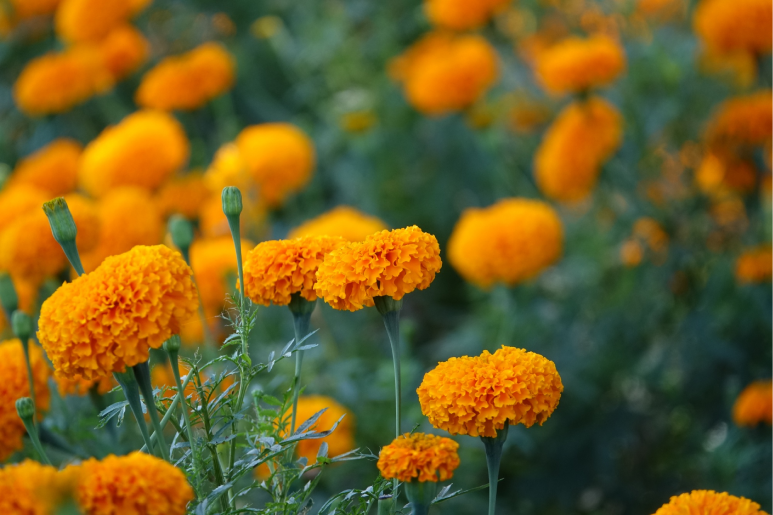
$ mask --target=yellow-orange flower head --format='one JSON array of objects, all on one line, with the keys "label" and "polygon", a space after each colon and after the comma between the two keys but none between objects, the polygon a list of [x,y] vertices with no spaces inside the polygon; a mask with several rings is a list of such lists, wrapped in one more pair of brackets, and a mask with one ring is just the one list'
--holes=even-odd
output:
[{"label": "yellow-orange flower head", "polygon": [[428,287],[442,267],[439,245],[435,236],[424,232],[416,226],[371,234],[363,242],[351,242],[328,254],[317,272],[317,281],[314,287],[316,293],[335,309],[353,311],[374,306],[374,297],[387,296],[399,300],[416,289],[422,290]]},{"label": "yellow-orange flower head", "polygon": [[14,17],[21,20],[37,16],[48,15],[54,12],[61,0],[11,0],[10,3],[12,7]]},{"label": "yellow-orange flower head", "polygon": [[452,434],[493,437],[507,424],[511,425],[522,424],[529,428],[535,423],[542,425],[557,407],[563,390],[563,384],[553,362],[540,355],[521,349],[504,346],[493,354],[486,351],[476,357],[451,358],[426,374],[417,391],[422,411],[434,427],[445,430]]},{"label": "yellow-orange flower head", "polygon": [[[339,419],[344,416],[334,432],[322,439],[300,440],[296,448],[296,456],[301,457],[306,457],[309,463],[314,463],[322,442],[326,442],[328,446],[328,457],[334,457],[355,449],[354,436],[354,417],[346,408],[330,397],[318,395],[300,396],[298,403],[297,412],[297,425],[301,424],[323,409],[328,408],[310,429],[319,432],[330,430]],[[289,436],[289,427],[284,432],[285,436]]]},{"label": "yellow-orange flower head", "polygon": [[695,182],[699,190],[705,194],[717,198],[723,198],[729,195],[748,193],[754,190],[757,180],[757,173],[753,164],[748,161],[715,153],[706,153],[695,173]]},{"label": "yellow-orange flower head", "polygon": [[0,232],[1,232],[19,218],[24,215],[42,208],[43,203],[51,199],[52,195],[48,192],[38,187],[28,184],[23,183],[9,184],[0,191]]},{"label": "yellow-orange flower head", "polygon": [[770,244],[766,244],[755,248],[748,249],[737,259],[735,272],[736,278],[739,283],[757,283],[770,282],[773,275],[773,251]]},{"label": "yellow-orange flower head", "polygon": [[187,505],[194,497],[194,493],[182,470],[163,460],[142,452],[134,452],[126,456],[118,457],[111,455],[99,461],[92,458],[83,463],[75,498],[85,515],[143,514],[152,515],[185,515]]},{"label": "yellow-orange flower head", "polygon": [[49,192],[52,197],[64,195],[74,190],[76,185],[78,161],[82,151],[81,145],[73,140],[63,138],[55,140],[32,154],[20,160],[17,164],[7,185],[18,184],[27,184]]},{"label": "yellow-orange flower head", "polygon": [[178,56],[167,57],[145,74],[136,94],[136,102],[143,107],[166,110],[194,110],[231,88],[235,78],[235,61],[222,45],[215,43],[206,43],[189,52]]},{"label": "yellow-orange flower head", "polygon": [[81,376],[88,381],[148,360],[149,348],[159,348],[167,338],[179,332],[181,325],[193,315],[198,305],[198,296],[191,277],[192,271],[178,253],[162,245],[149,247],[140,245],[126,253],[108,258],[94,271],[63,285],[42,304],[39,323],[38,338],[53,363],[58,375],[70,378]]},{"label": "yellow-orange flower head", "polygon": [[772,0],[740,0],[736,2],[729,2],[725,0],[701,0],[694,11],[693,26],[696,33],[710,49],[720,53],[745,52],[759,54],[769,53],[771,49],[773,6]]},{"label": "yellow-orange flower head", "polygon": [[716,147],[740,145],[759,146],[769,144],[773,135],[773,91],[767,89],[748,95],[732,98],[722,103],[719,107],[709,123],[706,138],[711,146]]},{"label": "yellow-orange flower head", "polygon": [[388,229],[385,223],[379,219],[365,214],[349,206],[339,206],[317,217],[307,221],[289,232],[288,238],[294,238],[306,236],[338,236],[347,241],[363,241],[368,235]]},{"label": "yellow-orange flower head", "polygon": [[768,515],[760,509],[760,505],[746,498],[733,496],[725,492],[721,493],[709,490],[694,490],[694,491],[671,497],[670,501],[657,510],[654,515]]},{"label": "yellow-orange flower head", "polygon": [[213,196],[203,179],[202,175],[198,173],[192,173],[172,180],[163,185],[156,195],[156,200],[159,210],[165,218],[174,214],[178,214],[190,219],[198,218],[198,214],[203,204]]},{"label": "yellow-orange flower head", "polygon": [[176,119],[167,113],[159,111],[143,110],[129,115],[118,124],[107,128],[84,149],[79,171],[80,184],[90,195],[99,196],[118,186],[135,186],[150,190],[156,189],[187,162],[189,151],[189,143],[182,126]]},{"label": "yellow-orange flower head", "polygon": [[0,513],[7,515],[52,515],[56,513],[60,503],[71,495],[76,483],[78,475],[78,467],[69,467],[62,471],[58,471],[52,466],[27,459],[20,463],[8,465],[0,469]]},{"label": "yellow-orange flower head", "polygon": [[[190,248],[190,260],[194,275],[205,314],[209,317],[213,317],[219,314],[226,302],[226,294],[232,289],[225,286],[229,284],[233,287],[233,278],[237,276],[237,265],[235,249],[232,239],[229,235],[210,239],[199,239],[194,241]],[[253,244],[247,240],[242,239],[242,255],[247,256]]]},{"label": "yellow-orange flower head", "polygon": [[[0,385],[0,461],[4,461],[13,453],[24,448],[22,439],[26,432],[22,421],[18,416],[15,405],[17,398],[31,396],[27,374],[26,363],[22,343],[17,339],[3,341],[0,345],[0,375],[3,379]],[[50,369],[40,348],[33,342],[29,343],[30,362],[36,398],[36,407],[38,418],[48,409],[50,402],[50,394],[48,386],[48,379],[50,375]]]},{"label": "yellow-orange flower head", "polygon": [[540,82],[546,91],[555,94],[584,91],[596,87],[603,86],[615,80],[625,69],[625,57],[623,49],[619,43],[605,35],[595,35],[586,39],[571,37],[560,42],[540,54],[537,59],[535,71]]},{"label": "yellow-orange flower head", "polygon": [[381,449],[377,465],[382,476],[386,479],[396,479],[402,482],[412,482],[415,478],[419,482],[435,482],[448,480],[453,476],[453,472],[459,465],[460,461],[457,452],[459,444],[449,438],[421,433],[406,433]]},{"label": "yellow-orange flower head", "polygon": [[100,0],[62,0],[56,12],[55,21],[56,34],[63,40],[70,43],[102,40],[111,30],[127,21],[135,14],[146,6],[152,0],[112,0],[107,2]]},{"label": "yellow-orange flower head", "polygon": [[448,258],[452,266],[467,280],[483,288],[488,288],[495,283],[499,282],[512,286],[537,275],[560,258],[563,245],[563,229],[561,221],[553,208],[542,201],[519,198],[503,199],[488,208],[470,208],[464,212],[455,226],[448,243]]},{"label": "yellow-orange flower head", "polygon": [[292,294],[299,293],[305,300],[314,301],[318,298],[314,288],[317,278],[316,274],[326,255],[343,245],[344,241],[340,237],[324,236],[312,236],[286,240],[273,240],[260,243],[246,255],[244,262],[245,293],[253,302],[264,305],[286,305],[290,303]]},{"label": "yellow-orange flower head", "polygon": [[760,423],[773,424],[773,382],[770,380],[761,380],[749,384],[740,394],[735,402],[732,413],[734,422],[740,426],[755,426]]},{"label": "yellow-orange flower head", "polygon": [[235,142],[245,169],[258,186],[260,198],[269,206],[273,207],[281,204],[287,196],[301,189],[310,180],[315,163],[315,151],[311,140],[298,127],[285,123],[268,123],[248,127],[241,131]]},{"label": "yellow-orange flower head", "polygon": [[485,38],[477,35],[457,35],[441,32],[431,32],[390,63],[390,73],[395,80],[402,82],[408,102],[424,114],[433,115],[440,115],[466,108],[480,99],[499,77],[499,66],[496,51]]},{"label": "yellow-orange flower head", "polygon": [[480,0],[476,1],[460,0],[424,0],[424,9],[431,23],[436,26],[452,30],[461,31],[478,28],[488,22],[491,17],[508,4],[512,0]]},{"label": "yellow-orange flower head", "polygon": [[98,44],[104,66],[109,70],[114,79],[119,80],[129,75],[136,70],[147,60],[150,48],[149,43],[139,30],[128,24],[124,24],[115,28]]},{"label": "yellow-orange flower head", "polygon": [[602,99],[593,97],[584,102],[575,102],[566,107],[547,130],[535,155],[534,170],[536,182],[543,194],[552,199],[565,202],[579,201],[587,197],[595,186],[601,166],[620,146],[622,139],[622,119],[618,111],[610,104]]}]

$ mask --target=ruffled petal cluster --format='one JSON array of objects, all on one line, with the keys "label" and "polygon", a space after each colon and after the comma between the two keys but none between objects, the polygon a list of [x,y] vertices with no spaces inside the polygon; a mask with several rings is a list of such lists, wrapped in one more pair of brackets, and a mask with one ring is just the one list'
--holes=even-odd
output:
[{"label": "ruffled petal cluster", "polygon": [[[216,238],[195,240],[190,248],[190,261],[205,314],[209,317],[216,317],[226,304],[226,296],[231,290],[237,276],[237,263],[235,249],[232,238],[228,236],[223,236]],[[242,256],[248,256],[250,251],[254,244],[248,240],[242,238]],[[250,284],[249,280],[245,279],[246,284]],[[247,266],[245,261],[245,271]]]},{"label": "ruffled petal cluster", "polygon": [[112,375],[106,375],[100,378],[96,378],[89,380],[78,377],[71,378],[55,375],[55,380],[59,394],[63,397],[69,395],[75,395],[82,396],[88,394],[91,389],[95,386],[97,394],[104,395],[117,385]]},{"label": "ruffled petal cluster", "polygon": [[544,195],[559,201],[572,202],[586,198],[594,188],[602,165],[620,146],[622,139],[622,118],[616,108],[601,98],[593,97],[584,102],[573,102],[562,111],[546,132],[535,156],[534,166],[536,183]]},{"label": "ruffled petal cluster", "polygon": [[771,48],[771,40],[773,36],[773,2],[769,0],[741,0],[730,2],[726,0],[701,0],[698,4],[693,16],[693,26],[696,33],[710,49],[720,53],[746,52],[758,54],[770,53]]},{"label": "ruffled petal cluster", "polygon": [[235,79],[235,63],[233,57],[222,45],[210,42],[202,45],[182,55],[167,57],[145,74],[136,94],[136,100],[139,105],[148,108],[167,110],[192,110],[197,108],[231,88]]},{"label": "ruffled petal cluster", "polygon": [[721,493],[710,490],[694,490],[694,491],[671,497],[670,501],[657,510],[654,515],[768,515],[760,509],[760,505],[748,499],[731,495],[725,492]]},{"label": "ruffled petal cluster", "polygon": [[387,229],[386,223],[375,217],[367,215],[356,209],[348,206],[339,206],[308,221],[290,231],[288,238],[294,238],[306,236],[338,236],[349,242],[363,241],[367,236]]},{"label": "ruffled petal cluster", "polygon": [[135,452],[128,455],[119,457],[111,455],[99,461],[92,458],[82,463],[76,494],[77,503],[85,515],[143,514],[154,515],[185,515],[187,505],[194,497],[194,493],[182,470],[165,461],[145,453]]},{"label": "ruffled petal cluster", "polygon": [[148,360],[149,348],[159,348],[167,338],[180,332],[181,324],[192,316],[198,305],[198,296],[191,276],[192,271],[178,253],[160,244],[150,247],[138,246],[126,253],[108,258],[94,271],[63,285],[42,304],[39,322],[38,338],[54,365],[57,375],[69,378],[80,376],[88,381],[108,373],[122,370]]},{"label": "ruffled petal cluster", "polygon": [[522,424],[529,428],[535,423],[542,425],[557,407],[563,390],[563,384],[553,362],[538,354],[511,347],[504,346],[493,354],[486,351],[476,357],[451,358],[426,374],[417,391],[422,411],[434,427],[445,430],[452,434],[493,437],[507,423],[511,425]]},{"label": "ruffled petal cluster", "polygon": [[286,240],[273,240],[260,243],[246,255],[244,262],[245,293],[253,302],[264,305],[286,305],[290,303],[292,293],[299,293],[305,300],[312,301],[318,299],[314,288],[317,278],[318,269],[327,255],[344,244],[344,240],[339,237],[325,236],[312,236]]},{"label": "ruffled petal cluster", "polygon": [[442,267],[439,245],[435,236],[424,232],[416,226],[371,234],[363,242],[351,242],[328,254],[318,270],[315,292],[335,309],[354,311],[374,305],[374,297],[387,296],[397,300],[416,289],[422,290],[428,287]]},{"label": "ruffled petal cluster", "polygon": [[72,495],[79,473],[78,467],[71,466],[61,471],[51,466],[27,459],[20,463],[8,465],[0,469],[0,513],[7,515],[56,515],[58,506]]},{"label": "ruffled petal cluster", "polygon": [[424,0],[424,8],[427,16],[432,24],[439,27],[459,31],[474,29],[486,24],[491,17],[506,6],[512,0],[479,0],[475,1],[463,0]]},{"label": "ruffled petal cluster", "polygon": [[[23,436],[27,433],[22,421],[18,416],[15,405],[17,398],[31,396],[27,374],[26,362],[22,345],[18,339],[4,341],[0,343],[0,402],[0,461],[5,461],[13,453],[23,448]],[[36,398],[36,407],[39,417],[48,409],[50,402],[50,392],[48,386],[48,379],[51,373],[42,351],[34,342],[30,342],[29,347],[31,368]]]},{"label": "ruffled petal cluster", "polygon": [[59,196],[72,192],[76,188],[78,163],[82,150],[80,143],[70,139],[59,138],[19,161],[5,187],[17,184],[27,184],[48,192],[52,197]]},{"label": "ruffled petal cluster", "polygon": [[377,465],[382,477],[389,479],[395,478],[401,482],[410,482],[415,479],[419,482],[433,482],[449,480],[453,475],[453,471],[459,466],[460,460],[457,452],[459,444],[449,438],[421,433],[406,433],[381,449]]},{"label": "ruffled petal cluster", "polygon": [[79,171],[80,185],[91,195],[101,196],[111,189],[120,186],[135,186],[149,190],[155,190],[186,163],[189,153],[189,143],[181,124],[169,114],[161,111],[143,110],[129,115],[118,124],[107,128],[84,149]]},{"label": "ruffled petal cluster", "polygon": [[394,79],[402,83],[408,102],[424,114],[433,115],[440,115],[466,108],[480,99],[499,77],[499,66],[496,51],[485,38],[474,34],[458,35],[442,32],[432,32],[417,42],[403,54],[392,61],[390,68],[390,73]]},{"label": "ruffled petal cluster", "polygon": [[454,229],[448,243],[448,257],[451,264],[465,279],[484,289],[498,282],[511,286],[535,276],[560,258],[563,245],[563,226],[555,210],[545,202],[520,198],[503,199],[488,208],[471,208],[464,211]]},{"label": "ruffled petal cluster", "polygon": [[755,248],[748,249],[739,256],[736,262],[735,274],[736,278],[739,283],[757,283],[770,282],[773,275],[773,251],[770,244],[766,244]]},{"label": "ruffled petal cluster", "polygon": [[734,405],[732,414],[734,422],[740,426],[755,426],[760,423],[773,424],[773,382],[770,380],[761,380],[749,384],[739,395]]},{"label": "ruffled petal cluster", "polygon": [[574,37],[568,38],[539,53],[536,64],[536,75],[546,91],[555,94],[583,91],[608,84],[616,79],[625,69],[625,56],[622,46],[616,41],[605,35],[595,35],[586,39]]},{"label": "ruffled petal cluster", "polygon": [[57,36],[66,42],[73,43],[95,41],[101,40],[109,34],[111,30],[123,24],[153,0],[62,0],[56,12],[55,25]]}]

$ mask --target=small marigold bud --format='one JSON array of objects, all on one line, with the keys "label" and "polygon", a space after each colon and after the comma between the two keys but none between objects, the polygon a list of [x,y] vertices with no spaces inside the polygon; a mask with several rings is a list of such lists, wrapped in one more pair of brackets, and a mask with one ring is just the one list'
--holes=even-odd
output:
[{"label": "small marigold bud", "polygon": [[57,242],[62,244],[76,241],[77,229],[72,215],[68,207],[67,203],[63,197],[58,197],[43,204],[43,209],[50,223],[53,235]]},{"label": "small marigold bud", "polygon": [[181,346],[181,341],[179,335],[174,335],[163,343],[163,347],[166,352],[170,353],[177,353]]},{"label": "small marigold bud", "polygon": [[193,241],[194,235],[193,229],[191,223],[183,217],[178,215],[175,215],[170,218],[168,225],[168,229],[175,246],[184,251],[183,254],[187,254],[187,250]]},{"label": "small marigold bud", "polygon": [[0,303],[5,312],[10,316],[18,307],[18,297],[12,280],[9,274],[5,272],[0,272]]},{"label": "small marigold bud", "polygon": [[396,300],[389,296],[379,296],[373,298],[375,306],[381,315],[383,316],[391,312],[399,312],[402,307],[402,300]]},{"label": "small marigold bud", "polygon": [[237,187],[229,186],[222,189],[222,206],[224,214],[228,217],[234,216],[238,216],[241,214],[243,207],[241,191]]},{"label": "small marigold bud", "polygon": [[31,317],[26,313],[19,310],[14,311],[11,319],[13,334],[23,342],[24,342],[29,340],[33,332],[33,323]]},{"label": "small marigold bud", "polygon": [[32,399],[28,397],[20,397],[16,402],[16,409],[19,416],[22,420],[26,421],[31,420],[35,413],[35,408],[34,403]]}]

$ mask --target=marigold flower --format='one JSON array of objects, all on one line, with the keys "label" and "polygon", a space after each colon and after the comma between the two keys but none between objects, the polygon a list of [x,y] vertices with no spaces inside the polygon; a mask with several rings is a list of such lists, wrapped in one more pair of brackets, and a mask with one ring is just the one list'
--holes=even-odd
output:
[{"label": "marigold flower", "polygon": [[52,466],[27,459],[20,463],[11,464],[0,469],[0,513],[7,515],[53,515],[62,501],[72,493],[78,476],[77,467],[69,467],[62,471],[58,471]]},{"label": "marigold flower", "polygon": [[37,210],[41,210],[44,202],[50,200],[51,194],[31,184],[27,184],[23,182],[9,184],[0,191],[0,233],[17,219],[26,214]]},{"label": "marigold flower", "polygon": [[108,374],[99,378],[88,380],[78,376],[73,378],[70,378],[54,374],[54,377],[59,395],[63,397],[69,395],[77,395],[81,396],[87,394],[92,387],[96,386],[96,390],[100,395],[104,395],[114,388],[117,384],[112,376]]},{"label": "marigold flower", "polygon": [[[328,408],[310,429],[319,432],[330,430],[339,419],[344,416],[334,432],[325,438],[299,441],[296,450],[297,457],[306,457],[309,463],[314,463],[322,442],[326,442],[328,446],[328,457],[334,457],[355,449],[354,436],[354,418],[350,411],[330,397],[318,395],[299,396],[296,417],[299,425],[304,422],[323,409]],[[289,426],[283,434],[289,437]]]},{"label": "marigold flower", "polygon": [[394,59],[390,65],[390,73],[395,80],[403,83],[407,100],[418,110],[429,115],[440,115],[466,108],[476,102],[497,81],[499,74],[497,53],[486,39],[477,35],[456,35],[440,32],[432,32],[421,39],[400,56]]},{"label": "marigold flower", "polygon": [[748,249],[737,259],[735,272],[736,278],[739,283],[755,283],[770,282],[773,275],[773,251],[770,244],[766,244],[756,248]]},{"label": "marigold flower", "polygon": [[448,257],[451,264],[465,279],[483,288],[488,288],[497,281],[511,286],[533,277],[558,260],[562,252],[563,230],[561,221],[552,207],[541,201],[519,198],[503,199],[488,208],[471,208],[464,211],[454,229],[448,243]]},{"label": "marigold flower", "polygon": [[143,110],[134,113],[124,118],[119,124],[107,128],[84,149],[79,172],[80,183],[86,191],[95,196],[101,196],[114,187],[132,185],[152,191],[157,188],[187,161],[189,153],[189,143],[182,126],[172,115],[161,111]]},{"label": "marigold flower", "polygon": [[449,438],[421,433],[406,433],[381,449],[377,465],[382,477],[389,479],[395,478],[402,482],[409,482],[416,478],[420,482],[432,481],[430,482],[444,481],[451,478],[454,470],[458,467],[460,462],[457,451],[459,445]]},{"label": "marigold flower", "polygon": [[148,58],[150,47],[149,43],[140,31],[128,24],[124,24],[113,29],[99,44],[99,48],[104,66],[110,71],[115,80],[119,80],[129,75],[140,67]]},{"label": "marigold flower", "polygon": [[[31,395],[27,373],[26,362],[22,345],[19,339],[13,339],[0,342],[0,375],[3,379],[0,389],[0,461],[4,461],[13,453],[24,448],[22,439],[26,432],[25,428],[16,411],[15,402],[19,397],[27,397]],[[36,398],[36,409],[40,418],[43,412],[47,411],[50,403],[50,394],[48,386],[48,379],[50,375],[50,369],[39,346],[30,341],[29,347],[30,361]]]},{"label": "marigold flower", "polygon": [[15,101],[20,110],[29,115],[34,116],[64,112],[96,95],[112,88],[115,80],[104,65],[101,55],[97,48],[90,45],[78,45],[59,52],[50,52],[30,61],[21,72],[14,85],[13,92]]},{"label": "marigold flower", "polygon": [[116,27],[122,25],[153,0],[113,0],[106,2],[99,0],[62,0],[56,12],[55,21],[56,34],[64,41],[71,43],[102,40]]},{"label": "marigold flower", "polygon": [[167,57],[144,75],[135,97],[138,104],[144,107],[166,110],[192,110],[200,107],[210,100],[218,96],[232,87],[235,79],[235,62],[230,53],[220,44],[210,42],[202,45],[182,55]]},{"label": "marigold flower", "polygon": [[197,218],[202,205],[213,195],[200,173],[193,173],[173,179],[162,186],[156,195],[156,200],[160,213],[166,218],[174,214],[179,214],[189,219]]},{"label": "marigold flower", "polygon": [[356,209],[348,206],[339,206],[331,210],[305,222],[289,232],[288,237],[290,239],[306,236],[338,236],[349,242],[363,241],[368,235],[388,229],[386,224],[378,218],[367,215]]},{"label": "marigold flower", "polygon": [[504,346],[493,354],[486,351],[476,357],[451,358],[426,374],[417,391],[422,411],[434,427],[456,434],[475,436],[496,437],[497,431],[503,429],[505,424],[515,425],[521,423],[530,428],[535,422],[542,425],[557,407],[564,387],[553,362],[542,356],[522,349]]},{"label": "marigold flower", "polygon": [[[190,260],[204,310],[207,316],[215,316],[221,311],[226,301],[226,296],[234,283],[234,279],[237,275],[237,265],[235,249],[232,238],[228,235],[216,238],[195,240],[190,248]],[[254,244],[248,240],[242,239],[242,255],[247,256]],[[246,257],[244,265],[246,269],[249,257]],[[250,280],[245,279],[248,285]]]},{"label": "marigold flower", "polygon": [[733,496],[725,492],[721,493],[709,490],[694,490],[694,491],[671,497],[670,501],[657,510],[654,515],[682,515],[686,514],[739,515],[768,515],[760,509],[760,505],[746,498]]},{"label": "marigold flower", "polygon": [[732,98],[722,103],[717,110],[709,123],[707,134],[707,140],[711,146],[743,145],[760,146],[770,142],[773,132],[773,90],[763,90],[749,95]]},{"label": "marigold flower", "polygon": [[566,38],[539,54],[536,63],[536,74],[543,87],[550,93],[557,94],[582,91],[592,88],[606,85],[616,79],[625,69],[625,57],[623,49],[619,43],[607,36],[599,34],[585,39],[574,37]]},{"label": "marigold flower", "polygon": [[25,19],[37,16],[48,15],[55,12],[61,0],[11,0],[10,3],[13,10],[13,14],[16,19]]},{"label": "marigold flower", "polygon": [[695,182],[699,190],[708,195],[720,197],[736,193],[741,194],[750,192],[755,188],[757,180],[757,173],[752,163],[734,158],[728,159],[713,153],[708,153],[704,157],[695,173]]},{"label": "marigold flower", "polygon": [[639,241],[635,239],[628,239],[621,245],[620,252],[620,258],[623,264],[628,267],[636,267],[642,262],[644,254],[644,249]]},{"label": "marigold flower", "polygon": [[512,0],[483,0],[471,2],[464,0],[425,0],[424,9],[431,23],[437,26],[458,31],[462,31],[477,28],[487,23],[489,19],[508,4]]},{"label": "marigold flower", "polygon": [[374,296],[388,296],[398,301],[416,289],[422,290],[428,287],[442,267],[439,245],[435,236],[424,232],[416,226],[379,232],[366,237],[363,242],[351,242],[327,254],[316,275],[315,293],[336,309],[353,311],[374,306]]},{"label": "marigold flower", "polygon": [[575,102],[566,107],[547,130],[535,156],[534,166],[537,185],[546,196],[559,201],[572,202],[581,200],[588,196],[595,185],[601,166],[616,150],[620,146],[622,138],[622,120],[618,111],[610,104],[602,99],[594,97],[584,102]]},{"label": "marigold flower", "polygon": [[190,318],[197,309],[198,297],[191,275],[192,271],[178,253],[162,245],[134,247],[131,251],[107,258],[97,269],[63,285],[42,304],[39,322],[38,337],[60,376],[71,378],[79,375],[88,380],[104,376],[106,372],[124,371],[126,366],[133,366],[148,359],[149,348],[159,348],[167,338],[179,332],[181,324]]},{"label": "marigold flower", "polygon": [[725,0],[701,0],[696,7],[693,17],[693,26],[696,33],[708,47],[718,52],[727,53],[735,51],[741,51],[759,54],[769,53],[771,49],[773,6],[772,0],[740,0],[736,2],[729,2]]},{"label": "marigold flower", "polygon": [[78,161],[82,151],[82,146],[76,141],[64,138],[59,138],[19,161],[6,187],[16,184],[27,184],[46,191],[52,196],[61,196],[74,190],[76,185]]},{"label": "marigold flower", "polygon": [[760,423],[763,422],[769,425],[773,424],[773,382],[770,380],[761,380],[749,384],[739,395],[735,402],[732,415],[735,423],[739,426],[755,426]]},{"label": "marigold flower", "polygon": [[181,515],[186,514],[186,506],[195,496],[182,470],[163,460],[142,452],[133,452],[129,455],[118,457],[111,455],[101,461],[91,458],[81,465],[81,473],[76,492],[77,503],[86,515],[109,515],[122,513]]}]

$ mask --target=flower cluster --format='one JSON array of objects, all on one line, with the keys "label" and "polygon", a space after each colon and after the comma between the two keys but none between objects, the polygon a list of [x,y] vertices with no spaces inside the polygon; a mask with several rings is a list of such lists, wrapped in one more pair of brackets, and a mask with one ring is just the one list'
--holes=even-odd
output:
[{"label": "flower cluster", "polygon": [[739,283],[755,283],[770,282],[773,275],[773,250],[769,244],[746,250],[736,261],[735,276]]},{"label": "flower cluster", "polygon": [[706,138],[710,147],[728,150],[727,147],[732,147],[740,145],[753,146],[761,146],[770,142],[773,135],[773,91],[767,89],[748,95],[732,98],[720,104],[709,123]]},{"label": "flower cluster", "polygon": [[444,481],[451,478],[454,470],[458,467],[460,462],[457,451],[459,445],[451,439],[423,433],[406,433],[381,449],[377,465],[382,476],[386,479],[391,479],[395,478],[402,482],[409,482],[415,479],[421,482],[431,482]]},{"label": "flower cluster", "polygon": [[486,209],[470,208],[461,215],[448,242],[448,255],[450,263],[465,279],[483,288],[487,288],[498,281],[511,286],[535,276],[560,258],[563,242],[563,229],[561,221],[552,207],[541,201],[518,198],[503,199]]},{"label": "flower cluster", "polygon": [[295,238],[305,236],[338,236],[349,242],[361,241],[370,235],[387,229],[386,225],[380,219],[365,214],[350,206],[339,206],[331,210],[307,221],[290,231],[288,238]]},{"label": "flower cluster", "polygon": [[769,425],[773,424],[773,382],[763,380],[761,381],[756,381],[748,385],[741,393],[734,404],[732,413],[734,422],[740,426],[754,426],[763,422]]},{"label": "flower cluster", "polygon": [[742,0],[731,2],[720,0],[701,0],[694,12],[693,24],[696,33],[710,49],[721,54],[730,54],[734,52],[747,52],[753,54],[760,54],[769,53],[771,49],[771,39],[773,11],[773,3],[769,0]]},{"label": "flower cluster", "polygon": [[425,11],[431,23],[440,27],[460,31],[478,28],[486,23],[498,11],[504,8],[511,0],[483,0],[472,2],[465,0],[425,0],[424,5]]},{"label": "flower cluster", "polygon": [[451,358],[426,374],[417,391],[422,411],[433,426],[453,434],[493,437],[507,424],[514,425],[520,423],[528,427],[536,423],[542,425],[557,407],[564,386],[553,362],[540,355],[521,349],[504,346],[493,354],[485,351],[478,357]]},{"label": "flower cluster", "polygon": [[[81,145],[73,140],[61,138],[50,143],[24,158],[17,163],[6,187],[18,184],[26,184],[46,191],[52,196],[60,196],[71,192],[75,189],[77,180],[78,163],[82,150]],[[41,201],[36,208],[40,207]]]},{"label": "flower cluster", "polygon": [[388,296],[398,300],[416,289],[423,290],[429,286],[442,265],[439,246],[436,238],[415,226],[372,234],[361,242],[351,242],[328,254],[319,268],[314,291],[335,309],[353,311],[374,305],[374,296]]},{"label": "flower cluster", "polygon": [[0,469],[0,513],[11,515],[51,515],[57,513],[57,508],[67,497],[71,496],[78,478],[79,472],[78,467],[70,466],[60,472],[52,466],[46,465],[30,460],[24,460],[23,462],[6,466]]},{"label": "flower cluster", "polygon": [[671,497],[669,502],[658,509],[654,515],[716,514],[720,515],[765,515],[758,504],[746,498],[733,496],[725,492],[721,493],[709,490],[694,490],[694,491]]}]

